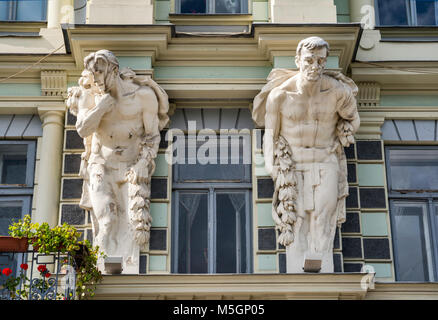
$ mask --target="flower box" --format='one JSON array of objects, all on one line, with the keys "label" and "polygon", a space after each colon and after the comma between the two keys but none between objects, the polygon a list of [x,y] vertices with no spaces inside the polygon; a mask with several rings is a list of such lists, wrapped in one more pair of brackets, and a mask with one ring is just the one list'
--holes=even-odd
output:
[{"label": "flower box", "polygon": [[26,252],[28,248],[28,239],[26,238],[16,238],[9,236],[0,236],[0,252]]}]

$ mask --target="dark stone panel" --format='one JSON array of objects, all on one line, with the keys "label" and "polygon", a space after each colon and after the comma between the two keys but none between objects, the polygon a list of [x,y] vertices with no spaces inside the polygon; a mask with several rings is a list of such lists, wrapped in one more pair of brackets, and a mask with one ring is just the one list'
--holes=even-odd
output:
[{"label": "dark stone panel", "polygon": [[357,149],[357,154],[358,160],[382,160],[382,148],[381,141],[367,141],[363,140],[361,141],[356,141]]},{"label": "dark stone panel", "polygon": [[78,134],[76,130],[67,130],[66,133],[66,137],[65,148],[68,149],[84,149],[83,140]]},{"label": "dark stone panel", "polygon": [[167,178],[152,178],[151,181],[151,199],[167,199]]},{"label": "dark stone panel", "polygon": [[257,195],[259,199],[264,198],[272,198],[274,191],[274,186],[273,181],[271,178],[265,179],[259,179],[261,178],[257,179]]},{"label": "dark stone panel", "polygon": [[90,243],[92,246],[93,242],[93,233],[91,229],[87,229],[86,232],[86,238]]},{"label": "dark stone panel", "polygon": [[159,148],[162,149],[166,149],[168,146],[168,141],[166,141],[166,134],[168,130],[162,130],[160,133],[160,141]]},{"label": "dark stone panel", "polygon": [[346,215],[346,222],[342,224],[342,225],[341,229],[342,233],[360,233],[360,219],[359,212],[347,212]]},{"label": "dark stone panel", "polygon": [[349,190],[349,195],[346,199],[346,208],[357,208],[359,207],[358,196],[358,188],[354,187],[350,187]]},{"label": "dark stone panel", "polygon": [[351,163],[347,164],[348,176],[348,183],[357,183],[356,165],[357,164],[349,164]]},{"label": "dark stone panel", "polygon": [[156,230],[157,229],[151,229],[150,234],[150,242],[149,249],[152,250],[166,250],[167,248],[167,231],[165,230],[160,229]]},{"label": "dark stone panel", "polygon": [[282,253],[278,255],[278,261],[279,269],[279,273],[286,273],[286,254]]},{"label": "dark stone panel", "polygon": [[334,270],[334,272],[342,272],[342,255],[338,253],[335,253],[334,255],[333,253]]},{"label": "dark stone panel", "polygon": [[273,228],[270,228],[266,229],[258,229],[258,249],[261,250],[276,250],[276,238],[275,229]]},{"label": "dark stone panel", "polygon": [[77,117],[72,114],[71,113],[69,109],[68,108],[67,115],[67,120],[66,124],[69,125],[73,125],[73,127],[76,123]]},{"label": "dark stone panel", "polygon": [[65,199],[77,199],[81,198],[83,180],[81,179],[64,179],[62,189],[62,198]]},{"label": "dark stone panel", "polygon": [[139,268],[139,273],[142,274],[146,274],[147,272],[147,256],[145,255],[140,255]]},{"label": "dark stone panel", "polygon": [[340,249],[340,238],[339,229],[337,226],[336,230],[333,244],[333,249]]},{"label": "dark stone panel", "polygon": [[262,149],[263,145],[263,141],[264,133],[265,131],[263,129],[260,129],[256,130],[256,148],[258,149]]},{"label": "dark stone panel", "polygon": [[361,208],[386,208],[386,200],[385,189],[383,188],[360,188],[360,202]]},{"label": "dark stone panel", "polygon": [[80,169],[81,159],[81,154],[66,154],[64,157],[64,173],[67,174],[78,174]]},{"label": "dark stone panel", "polygon": [[342,237],[342,251],[344,258],[362,258],[362,247],[361,238]]},{"label": "dark stone panel", "polygon": [[390,259],[390,253],[389,240],[387,239],[363,238],[364,255],[364,259]]},{"label": "dark stone panel", "polygon": [[79,205],[75,204],[62,204],[61,209],[61,224],[66,223],[72,225],[84,225],[85,223],[86,211],[79,207]]},{"label": "dark stone panel", "polygon": [[363,266],[363,264],[359,263],[344,263],[344,271],[345,273],[356,272],[360,272]]},{"label": "dark stone panel", "polygon": [[347,159],[353,159],[357,158],[355,156],[355,146],[356,145],[352,144],[348,147],[344,148],[345,154]]},{"label": "dark stone panel", "polygon": [[[277,242],[278,244],[278,249],[280,250],[284,250],[286,249],[285,246]],[[277,240],[279,236],[280,235],[280,231],[278,229],[277,232]]]}]

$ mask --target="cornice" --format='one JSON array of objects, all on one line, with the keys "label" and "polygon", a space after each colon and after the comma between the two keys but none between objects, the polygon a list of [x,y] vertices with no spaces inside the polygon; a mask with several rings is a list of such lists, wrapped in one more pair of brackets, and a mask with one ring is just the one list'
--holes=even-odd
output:
[{"label": "cornice", "polygon": [[357,273],[353,274],[344,273],[342,274],[253,274],[225,275],[217,274],[195,275],[165,274],[105,276],[102,283],[98,285],[95,294],[95,299],[229,299],[233,298],[266,300],[275,299],[363,299],[372,284],[364,282],[364,274]]}]

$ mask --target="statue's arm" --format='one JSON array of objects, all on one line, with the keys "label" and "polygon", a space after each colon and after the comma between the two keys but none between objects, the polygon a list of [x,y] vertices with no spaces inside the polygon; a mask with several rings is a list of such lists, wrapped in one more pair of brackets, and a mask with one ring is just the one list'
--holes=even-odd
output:
[{"label": "statue's arm", "polygon": [[263,144],[263,149],[265,164],[265,168],[267,172],[271,175],[272,173],[274,157],[274,152],[273,154],[275,140],[274,140],[279,130],[280,121],[279,116],[279,111],[284,95],[284,91],[280,89],[276,88],[272,90],[267,99],[266,105],[265,126],[265,130]]},{"label": "statue's arm", "polygon": [[76,128],[79,135],[84,138],[90,135],[98,129],[102,117],[111,109],[115,102],[114,98],[109,94],[105,94],[96,106],[90,109],[84,108],[80,108],[78,112],[76,124]]},{"label": "statue's arm", "polygon": [[128,180],[132,183],[143,183],[149,181],[155,169],[154,159],[156,158],[158,152],[160,140],[158,108],[158,101],[154,92],[149,88],[144,88],[137,92],[141,97],[143,106],[142,117],[145,135],[143,140],[141,143],[137,162],[128,173]]},{"label": "statue's arm", "polygon": [[353,93],[349,88],[344,87],[337,93],[339,94],[338,103],[338,113],[341,119],[337,126],[338,134],[340,140],[343,146],[348,146],[352,143],[354,143],[354,139],[353,135],[356,133],[359,128],[360,124],[360,117],[358,112],[356,99]]}]

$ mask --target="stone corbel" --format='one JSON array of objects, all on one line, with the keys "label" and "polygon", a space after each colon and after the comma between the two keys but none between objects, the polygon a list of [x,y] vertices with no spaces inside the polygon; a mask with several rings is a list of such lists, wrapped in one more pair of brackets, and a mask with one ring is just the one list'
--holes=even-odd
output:
[{"label": "stone corbel", "polygon": [[357,97],[358,106],[361,107],[377,106],[380,105],[380,84],[376,82],[358,82],[357,84],[359,88],[359,91]]},{"label": "stone corbel", "polygon": [[43,96],[62,96],[66,94],[67,88],[67,75],[65,71],[48,71],[44,70],[46,71],[41,71],[41,90]]},{"label": "stone corbel", "polygon": [[355,135],[356,139],[381,139],[381,128],[384,123],[385,119],[384,115],[381,113],[360,112],[360,119],[361,123],[358,131]]}]

